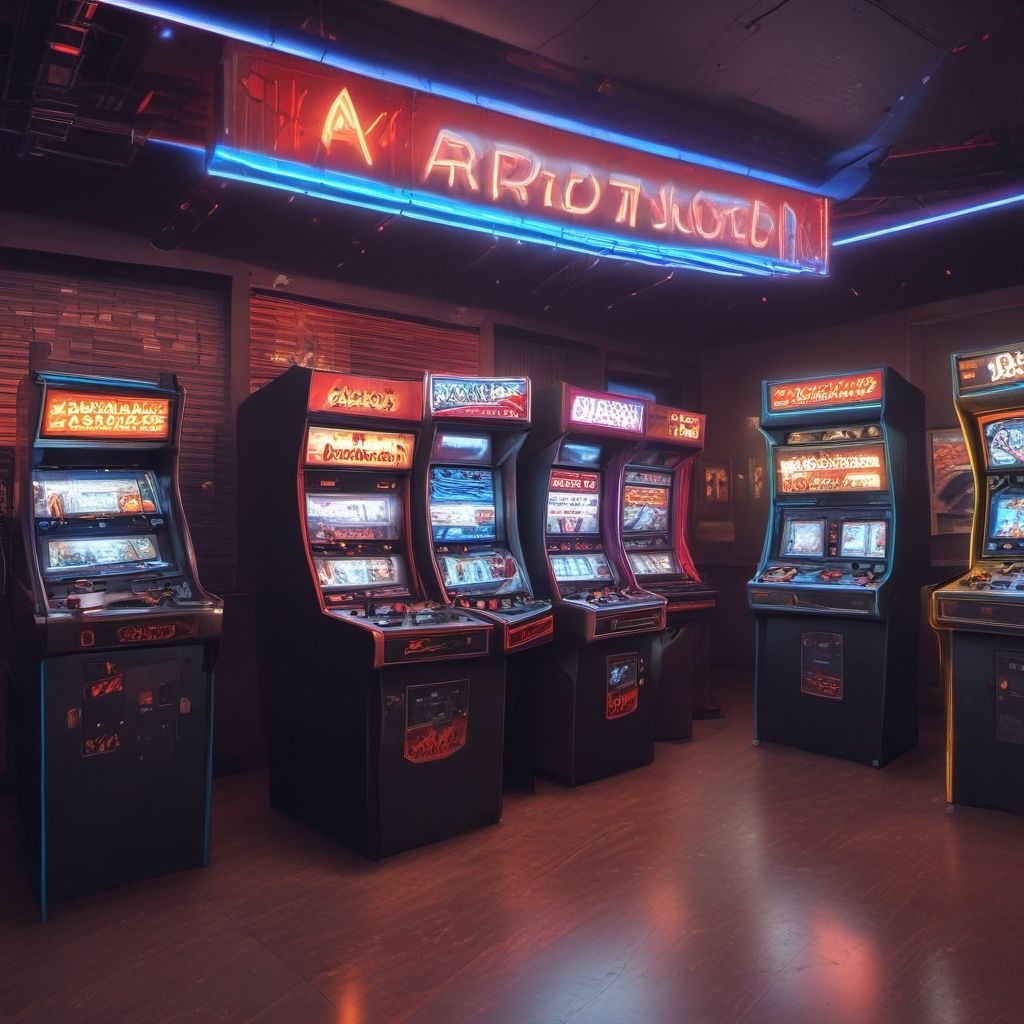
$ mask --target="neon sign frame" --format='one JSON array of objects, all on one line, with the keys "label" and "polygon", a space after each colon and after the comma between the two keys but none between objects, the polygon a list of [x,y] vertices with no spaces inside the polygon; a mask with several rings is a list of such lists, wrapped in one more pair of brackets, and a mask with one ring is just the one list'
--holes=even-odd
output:
[{"label": "neon sign frame", "polygon": [[673,407],[654,404],[648,411],[647,434],[648,439],[684,445],[702,446],[704,437],[705,415]]},{"label": "neon sign frame", "polygon": [[865,404],[878,404],[882,399],[884,391],[884,374],[882,370],[867,370],[861,372],[788,381],[767,382],[768,396],[768,410],[771,414],[797,412],[808,410],[819,410]]},{"label": "neon sign frame", "polygon": [[[1024,386],[1024,347],[1017,345],[1005,345],[1000,347],[953,355],[957,390],[959,395],[968,395],[976,392]],[[981,371],[987,371],[988,379],[984,379]]]},{"label": "neon sign frame", "polygon": [[[827,182],[810,182],[676,146],[643,138],[546,110],[540,110],[474,89],[469,89],[396,66],[363,59],[344,50],[333,40],[243,17],[235,10],[218,9],[210,0],[103,0],[107,5],[207,32],[282,54],[314,61],[328,67],[364,75],[378,80],[416,89],[425,89],[433,94],[590,138],[600,139],[620,147],[722,170],[734,174],[836,199],[847,199],[856,191],[846,186],[837,187]],[[190,149],[188,145],[159,140],[164,144]]]},{"label": "neon sign frame", "polygon": [[566,430],[571,433],[581,427],[585,433],[605,433],[619,436],[644,437],[649,400],[586,390],[567,385],[563,385],[563,416]]},{"label": "neon sign frame", "polygon": [[888,471],[885,444],[881,441],[868,444],[806,448],[782,447],[776,448],[774,466],[779,495],[835,493],[865,493],[886,491],[888,487]]},{"label": "neon sign frame", "polygon": [[310,412],[318,413],[325,412],[356,417],[368,417],[389,419],[418,420],[422,414],[423,398],[423,381],[414,379],[394,379],[318,371],[311,375],[307,407]]},{"label": "neon sign frame", "polygon": [[531,414],[531,393],[529,377],[482,377],[431,375],[429,379],[429,401],[431,414],[436,418],[498,419],[529,423]]},{"label": "neon sign frame", "polygon": [[[98,393],[94,391],[47,387],[40,417],[39,438],[45,440],[61,439],[103,441],[137,441],[166,442],[170,439],[171,425],[171,398],[121,392]],[[79,423],[76,417],[98,417],[107,419],[106,423]],[[106,408],[72,408],[69,403],[89,403]],[[130,423],[132,417],[148,417],[152,422]]]},{"label": "neon sign frame", "polygon": [[235,44],[226,54],[222,129],[208,156],[207,171],[212,175],[414,219],[603,257],[726,275],[827,274],[830,227],[827,198],[719,168],[622,147],[563,128],[539,128],[534,122],[413,87],[392,85]]}]

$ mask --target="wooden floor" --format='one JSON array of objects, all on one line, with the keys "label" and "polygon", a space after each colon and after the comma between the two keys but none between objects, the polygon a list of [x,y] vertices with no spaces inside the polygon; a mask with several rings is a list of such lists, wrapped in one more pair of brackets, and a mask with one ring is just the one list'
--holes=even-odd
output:
[{"label": "wooden floor", "polygon": [[215,782],[213,865],[52,908],[51,923],[39,926],[16,854],[11,800],[0,803],[0,1021],[30,1024],[162,1024],[166,1022],[257,1022],[261,1024],[455,1024],[472,1020],[496,1024],[993,1024],[1024,1021],[1024,819],[966,808],[947,815],[942,790],[941,719],[924,717],[922,746],[881,771],[779,747],[752,748],[749,680],[722,681],[727,719],[697,724],[693,742],[659,745],[655,765],[574,791],[541,784],[537,796],[508,798],[502,825],[380,863],[370,863],[266,809],[262,774],[232,776]]}]

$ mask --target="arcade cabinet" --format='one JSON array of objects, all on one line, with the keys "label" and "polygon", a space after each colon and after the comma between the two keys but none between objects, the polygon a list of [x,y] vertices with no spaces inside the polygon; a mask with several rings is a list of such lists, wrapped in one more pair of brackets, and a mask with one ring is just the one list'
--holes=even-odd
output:
[{"label": "arcade cabinet", "polygon": [[[478,378],[432,375],[427,378],[427,418],[423,441],[418,450],[413,520],[418,550],[430,551],[430,567],[423,577],[428,593],[444,604],[471,610],[494,625],[495,650],[514,656],[551,640],[553,633],[552,602],[534,596],[520,543],[516,502],[516,459],[530,428],[530,381],[526,378]],[[505,759],[505,789],[533,791],[532,720],[528,687],[521,684],[523,661],[516,656],[506,662]]]},{"label": "arcade cabinet", "polygon": [[519,520],[524,530],[527,565],[536,587],[554,601],[555,641],[534,651],[532,671],[535,714],[536,767],[539,774],[568,785],[581,784],[649,763],[654,755],[654,694],[649,682],[654,639],[665,627],[665,599],[635,586],[621,538],[623,471],[642,440],[649,403],[645,400],[588,391],[558,383],[535,394],[534,425],[521,454],[519,476]]},{"label": "arcade cabinet", "polygon": [[50,900],[76,897],[171,870],[200,866],[208,863],[212,721],[212,671],[221,627],[222,603],[201,587],[178,488],[179,445],[185,392],[171,374],[155,382],[38,372],[23,381],[19,394],[18,506],[21,542],[16,556],[14,610],[18,643],[15,666],[16,774],[34,885],[44,918]]},{"label": "arcade cabinet", "polygon": [[695,700],[710,711],[709,646],[710,617],[718,594],[700,579],[687,545],[687,517],[694,461],[703,448],[705,416],[657,404],[649,409],[645,444],[631,458],[625,470],[622,497],[622,533],[628,564],[635,581],[648,591],[663,596],[667,602],[666,629],[655,639],[650,676],[656,686],[655,739],[667,740],[691,737]]},{"label": "arcade cabinet", "polygon": [[928,559],[927,496],[923,457],[923,395],[889,367],[831,377],[763,382],[761,428],[767,440],[772,500],[763,555],[754,579],[748,585],[748,599],[756,618],[756,741],[778,742],[879,767],[917,743],[917,717],[914,665],[917,651],[921,587]]},{"label": "arcade cabinet", "polygon": [[424,380],[389,380],[293,367],[249,397],[239,409],[239,514],[243,583],[253,586],[257,615],[259,680],[267,735],[271,805],[376,859],[500,820],[505,660],[495,652],[494,623],[475,613],[428,600],[411,539],[410,482],[422,427]]},{"label": "arcade cabinet", "polygon": [[968,573],[936,589],[931,595],[931,620],[940,640],[940,665],[947,693],[947,802],[1024,813],[1024,349],[1003,347],[953,356],[954,401],[969,451],[975,486],[975,507]]}]

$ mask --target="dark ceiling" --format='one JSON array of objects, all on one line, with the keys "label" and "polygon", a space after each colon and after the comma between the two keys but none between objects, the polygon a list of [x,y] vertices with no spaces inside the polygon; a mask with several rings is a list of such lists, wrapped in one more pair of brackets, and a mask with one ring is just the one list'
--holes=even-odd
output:
[{"label": "dark ceiling", "polygon": [[[701,344],[768,336],[973,291],[1023,283],[1024,255],[1020,206],[834,250],[830,280],[731,280],[604,260],[362,212],[311,199],[206,178],[200,154],[155,143],[156,139],[203,143],[210,128],[214,77],[222,49],[219,37],[103,6],[89,20],[81,56],[62,63],[68,11],[86,4],[30,0],[0,10],[0,57],[5,82],[0,113],[0,163],[7,183],[0,203],[13,209],[70,218],[139,233],[165,248],[182,245],[278,269],[434,297],[548,321],[553,326]],[[901,0],[786,0],[769,3],[630,3],[625,0],[521,0],[516,5],[478,0],[410,0],[400,7],[367,0],[268,2],[233,0],[229,6],[249,17],[342,38],[357,50],[552,105],[645,134],[819,182],[856,181],[859,192],[835,205],[837,238],[926,209],[1024,187],[1024,17],[1024,4],[1002,0]]]}]

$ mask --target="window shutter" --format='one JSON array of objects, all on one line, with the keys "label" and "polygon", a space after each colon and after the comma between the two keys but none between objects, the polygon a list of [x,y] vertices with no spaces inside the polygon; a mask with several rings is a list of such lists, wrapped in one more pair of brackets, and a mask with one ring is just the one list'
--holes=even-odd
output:
[{"label": "window shutter", "polygon": [[250,313],[251,368],[250,387],[254,391],[293,365],[357,373],[400,376],[419,375],[425,371],[476,374],[479,366],[479,336],[475,328],[465,328],[289,298],[256,291],[252,295]]}]

